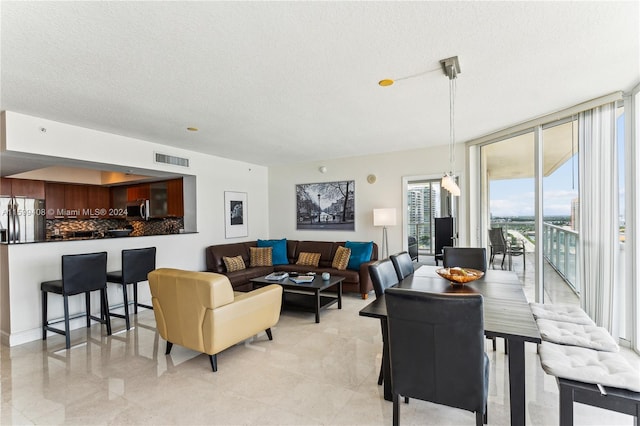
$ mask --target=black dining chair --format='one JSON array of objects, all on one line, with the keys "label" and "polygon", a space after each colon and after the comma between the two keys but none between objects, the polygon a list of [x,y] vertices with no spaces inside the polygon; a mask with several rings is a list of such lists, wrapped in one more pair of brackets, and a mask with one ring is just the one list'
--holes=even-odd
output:
[{"label": "black dining chair", "polygon": [[[443,261],[444,267],[459,267],[475,269],[485,272],[487,269],[486,248],[464,247],[444,247],[444,259]],[[492,347],[495,352],[497,346],[497,341],[496,337],[487,338],[492,340]],[[505,343],[505,353],[507,347]]]},{"label": "black dining chair", "polygon": [[[92,319],[107,326],[107,335],[111,335],[111,326],[108,311],[106,276],[107,253],[102,251],[97,253],[69,255],[62,255],[62,279],[41,282],[42,308],[42,324],[43,340],[47,340],[47,331],[51,331],[65,336],[66,349],[70,348],[69,312],[68,297],[70,296],[84,293],[86,304],[86,325],[89,329]],[[52,327],[51,325],[61,321],[48,321],[48,292],[63,295],[64,313],[64,330]],[[99,318],[91,315],[90,292],[100,290],[101,313]]]},{"label": "black dining chair", "polygon": [[414,267],[413,262],[411,257],[407,251],[402,252],[389,256],[392,262],[399,280],[401,280],[410,275],[414,273]]},{"label": "black dining chair", "polygon": [[128,298],[127,285],[133,284],[133,295],[134,315],[138,312],[138,306],[153,309],[152,306],[139,303],[138,298],[137,283],[149,280],[147,279],[148,273],[156,269],[156,247],[146,247],[148,248],[130,249],[122,250],[121,254],[122,258],[121,265],[122,269],[117,271],[107,272],[107,282],[121,284],[123,292],[124,315],[110,311],[108,315],[125,319],[126,329],[130,330],[129,305],[130,303]]},{"label": "black dining chair", "polygon": [[[391,259],[382,259],[368,266],[369,273],[371,278],[375,293],[377,298],[383,295],[387,289],[399,283],[399,279]],[[383,372],[384,358],[379,372],[378,385],[382,385],[383,381]],[[386,332],[383,328],[382,335],[384,336]],[[384,325],[381,320],[381,329]],[[384,350],[383,352],[383,358],[384,356]]]},{"label": "black dining chair", "polygon": [[413,398],[467,410],[476,413],[476,426],[487,424],[487,403],[490,361],[484,350],[483,300],[480,294],[435,294],[408,289],[392,288],[385,291],[388,325],[388,332],[393,402],[393,425],[399,425],[400,417],[399,396]]},{"label": "black dining chair", "polygon": [[466,247],[443,247],[443,264],[445,268],[455,267],[470,268],[486,272],[487,267],[486,254],[486,248]]}]

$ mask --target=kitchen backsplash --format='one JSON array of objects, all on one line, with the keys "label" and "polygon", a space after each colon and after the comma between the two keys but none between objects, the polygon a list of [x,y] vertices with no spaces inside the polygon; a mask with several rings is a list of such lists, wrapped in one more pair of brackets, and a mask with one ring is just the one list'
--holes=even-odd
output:
[{"label": "kitchen backsplash", "polygon": [[134,227],[131,236],[155,235],[174,234],[179,233],[184,226],[183,218],[166,218],[164,219],[151,219],[147,221],[131,221],[120,219],[58,219],[46,220],[46,233],[47,239],[54,238],[58,236],[63,238],[72,236],[76,232],[92,232],[97,235],[105,235],[109,229],[121,229],[129,227]]}]

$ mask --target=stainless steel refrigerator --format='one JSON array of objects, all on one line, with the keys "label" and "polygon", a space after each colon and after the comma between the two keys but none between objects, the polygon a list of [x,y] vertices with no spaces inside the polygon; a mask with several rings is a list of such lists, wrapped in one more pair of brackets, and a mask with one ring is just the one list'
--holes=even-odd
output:
[{"label": "stainless steel refrigerator", "polygon": [[46,237],[45,204],[44,200],[21,197],[0,197],[0,242],[7,243],[22,243],[44,241]]}]

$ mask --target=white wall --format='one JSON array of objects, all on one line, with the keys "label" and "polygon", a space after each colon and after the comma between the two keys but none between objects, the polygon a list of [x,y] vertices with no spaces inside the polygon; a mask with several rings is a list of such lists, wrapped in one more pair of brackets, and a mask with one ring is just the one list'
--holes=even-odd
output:
[{"label": "white wall", "polygon": [[[409,176],[442,175],[448,168],[449,155],[448,144],[426,149],[415,150],[305,163],[298,163],[269,169],[269,231],[271,238],[279,238],[338,241],[352,240],[357,241],[374,241],[381,247],[382,229],[373,226],[373,209],[383,207],[395,207],[398,213],[397,226],[388,228],[389,254],[405,249],[402,235],[404,210],[402,204],[402,177]],[[355,231],[296,230],[295,184],[301,184],[338,181],[343,180],[355,180],[355,206],[356,218]],[[465,150],[462,145],[456,148],[457,166],[456,173],[460,176],[464,165]],[[467,226],[462,219],[460,225],[460,241],[462,245],[466,241]],[[466,212],[466,198],[460,197],[460,212]],[[366,177],[371,174],[377,175],[376,183],[369,184]],[[460,184],[464,196],[466,179],[461,175]],[[327,166],[326,174],[319,171],[319,166]],[[461,219],[467,215],[461,214]]]},{"label": "white wall", "polygon": [[[168,171],[176,173],[194,175],[196,179],[197,221],[197,234],[62,242],[52,242],[18,245],[11,245],[0,251],[0,266],[9,265],[0,276],[1,314],[2,343],[14,345],[39,338],[41,323],[40,282],[61,277],[61,255],[107,250],[110,270],[120,268],[120,249],[150,246],[157,246],[157,267],[168,266],[193,270],[205,270],[205,247],[214,244],[264,238],[269,234],[268,193],[268,171],[266,167],[168,147],[150,142],[10,112],[5,112],[5,150],[101,163]],[[248,196],[248,237],[226,240],[224,226],[224,191],[246,192]],[[153,163],[155,151],[190,158],[190,168]],[[55,302],[56,296],[50,296],[50,318],[61,316],[62,300]],[[120,292],[110,289],[110,302],[118,303],[121,299]],[[76,312],[82,311],[84,304],[79,300],[74,306]],[[93,306],[99,306],[96,294]],[[148,293],[143,293],[148,303]],[[47,132],[40,131],[43,126]]]}]

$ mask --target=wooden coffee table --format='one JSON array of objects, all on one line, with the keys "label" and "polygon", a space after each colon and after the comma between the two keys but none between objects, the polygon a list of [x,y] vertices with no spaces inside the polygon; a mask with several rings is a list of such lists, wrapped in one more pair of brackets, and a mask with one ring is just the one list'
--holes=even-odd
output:
[{"label": "wooden coffee table", "polygon": [[[268,280],[263,277],[255,278],[250,280],[254,288],[260,287],[272,284],[280,284],[283,288],[283,307],[315,313],[315,322],[320,323],[320,310],[337,303],[338,309],[342,309],[342,284],[344,277],[332,275],[329,280],[323,280],[319,274],[314,277],[313,282],[305,283],[295,283],[291,279],[287,278],[278,281]],[[325,291],[335,286],[338,291],[335,293]]]}]

